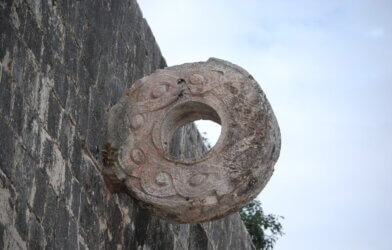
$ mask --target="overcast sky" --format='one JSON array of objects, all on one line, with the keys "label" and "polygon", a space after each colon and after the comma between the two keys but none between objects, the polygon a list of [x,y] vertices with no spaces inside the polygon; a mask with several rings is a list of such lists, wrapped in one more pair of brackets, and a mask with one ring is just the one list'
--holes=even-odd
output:
[{"label": "overcast sky", "polygon": [[254,76],[266,94],[276,114],[282,133],[282,150],[274,175],[259,197],[266,212],[285,216],[283,223],[285,235],[277,241],[276,250],[392,250],[392,244],[392,0],[319,0],[164,0],[138,0],[144,15],[149,23],[169,66],[187,62],[204,61],[211,57],[226,59],[244,68]]}]

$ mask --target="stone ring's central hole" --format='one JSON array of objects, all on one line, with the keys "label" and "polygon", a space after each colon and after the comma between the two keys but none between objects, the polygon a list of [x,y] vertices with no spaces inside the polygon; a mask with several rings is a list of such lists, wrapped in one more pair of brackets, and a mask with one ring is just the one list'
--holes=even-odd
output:
[{"label": "stone ring's central hole", "polygon": [[219,139],[221,132],[221,120],[217,112],[210,106],[204,103],[192,101],[183,103],[171,109],[165,118],[161,128],[162,145],[167,154],[179,160],[191,161],[195,161],[202,158],[212,149]]}]

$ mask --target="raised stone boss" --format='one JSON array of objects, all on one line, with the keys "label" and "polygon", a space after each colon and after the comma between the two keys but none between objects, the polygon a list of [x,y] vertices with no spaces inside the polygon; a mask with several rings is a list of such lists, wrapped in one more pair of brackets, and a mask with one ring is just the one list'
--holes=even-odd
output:
[{"label": "raised stone boss", "polygon": [[[267,98],[253,77],[241,67],[219,59],[211,58],[206,62],[190,63],[159,70],[137,81],[124,94],[116,105],[110,110],[109,121],[109,138],[104,157],[104,173],[106,181],[113,191],[128,193],[138,200],[140,205],[148,209],[155,215],[175,223],[192,223],[209,221],[223,217],[237,211],[258,195],[270,178],[280,152],[281,140],[279,126]],[[222,130],[218,142],[206,155],[196,159],[179,159],[169,155],[169,145],[174,132],[183,125],[199,119],[211,120],[222,125]]]}]

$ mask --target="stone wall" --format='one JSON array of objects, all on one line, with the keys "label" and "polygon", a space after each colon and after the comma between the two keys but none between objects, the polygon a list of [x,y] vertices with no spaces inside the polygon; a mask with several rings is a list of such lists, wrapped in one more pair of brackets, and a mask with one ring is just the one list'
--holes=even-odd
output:
[{"label": "stone wall", "polygon": [[[118,0],[62,1],[58,0],[26,1],[0,1],[0,249],[248,249],[252,248],[249,236],[237,214],[215,222],[191,225],[173,225],[151,216],[143,210],[126,194],[111,194],[106,187],[101,174],[100,151],[105,141],[107,111],[119,98],[122,93],[134,81],[166,65],[149,27],[144,19],[136,2],[132,0]],[[200,139],[194,128],[187,128],[177,139],[178,151],[202,149]]]}]

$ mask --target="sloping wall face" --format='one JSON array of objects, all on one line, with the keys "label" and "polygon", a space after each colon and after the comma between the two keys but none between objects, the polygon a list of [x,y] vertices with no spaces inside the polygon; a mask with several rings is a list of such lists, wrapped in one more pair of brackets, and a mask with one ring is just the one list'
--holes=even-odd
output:
[{"label": "sloping wall face", "polygon": [[[250,239],[237,214],[215,222],[191,225],[173,225],[151,216],[148,212],[138,207],[132,198],[125,194],[111,194],[106,187],[101,174],[100,153],[105,142],[107,112],[131,83],[145,75],[165,66],[165,62],[152,34],[135,1],[103,1],[99,0],[75,1],[46,0],[40,1],[9,1],[0,1],[0,249],[229,249],[252,249]],[[187,127],[177,139],[179,151],[202,148],[200,139],[194,127]]]}]

